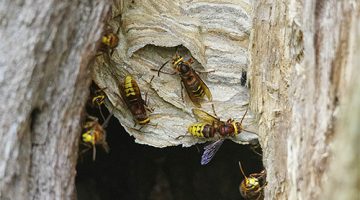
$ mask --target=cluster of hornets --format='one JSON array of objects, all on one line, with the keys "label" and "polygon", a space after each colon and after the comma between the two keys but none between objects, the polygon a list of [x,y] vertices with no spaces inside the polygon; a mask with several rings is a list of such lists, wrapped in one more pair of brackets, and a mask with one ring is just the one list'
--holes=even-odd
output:
[{"label": "cluster of hornets", "polygon": [[[244,131],[251,132],[244,129],[242,125],[243,119],[247,113],[247,109],[240,122],[232,119],[225,121],[220,120],[216,114],[213,105],[214,116],[198,108],[193,108],[192,111],[198,122],[190,125],[188,128],[188,133],[195,137],[208,138],[219,136],[220,139],[205,146],[201,159],[201,164],[205,165],[209,163],[226,138],[235,136]],[[193,62],[192,58],[186,60],[181,56],[176,54],[171,61],[174,71],[173,73],[163,72],[162,69],[170,60],[166,62],[158,69],[151,69],[157,72],[158,77],[162,73],[173,75],[179,75],[181,79],[182,85],[187,93],[192,103],[197,107],[201,107],[200,103],[206,95],[208,101],[212,101],[212,95],[208,87],[193,68],[190,66]],[[100,124],[98,118],[88,115],[88,119],[83,127],[84,131],[82,134],[82,142],[86,147],[81,154],[86,151],[92,148],[93,152],[93,160],[95,160],[96,154],[96,145],[101,146],[107,152],[109,152],[109,147],[106,141],[106,134],[105,129],[112,115],[112,112],[106,119],[101,111],[101,105],[104,104],[106,97],[104,91],[107,88],[101,88],[94,92],[91,99],[91,104],[98,107],[104,122]],[[130,75],[126,75],[123,81],[119,81],[119,91],[121,98],[125,103],[127,107],[132,114],[136,123],[142,126],[149,124],[150,120],[148,113],[152,111],[147,105],[147,98],[143,99],[141,93],[140,89],[134,77]],[[259,199],[263,198],[263,190],[267,183],[265,169],[259,173],[254,173],[246,176],[243,170],[240,161],[239,163],[240,169],[245,179],[241,183],[239,189],[242,196],[246,199]],[[99,52],[109,60],[114,51],[118,45],[119,41],[118,35],[109,29],[104,32],[100,42]],[[178,138],[185,137],[180,135]]]}]

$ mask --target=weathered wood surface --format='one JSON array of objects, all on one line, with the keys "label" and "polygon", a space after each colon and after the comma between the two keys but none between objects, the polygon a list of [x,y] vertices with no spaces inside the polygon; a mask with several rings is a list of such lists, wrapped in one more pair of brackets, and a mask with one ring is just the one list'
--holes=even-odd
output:
[{"label": "weathered wood surface", "polygon": [[94,54],[96,41],[101,33],[102,21],[107,11],[107,1],[17,1],[5,0],[0,2],[0,108],[1,112],[0,123],[0,199],[14,200],[27,199],[72,199],[75,191],[74,185],[79,133],[81,129],[80,121],[88,94],[88,88],[91,78],[88,68],[89,61]]},{"label": "weathered wood surface", "polygon": [[343,89],[342,93],[346,99],[342,102],[339,120],[336,125],[336,133],[333,144],[331,144],[331,149],[333,153],[333,157],[329,161],[328,178],[324,186],[324,199],[331,199],[335,200],[340,199],[360,199],[360,148],[359,144],[360,138],[360,125],[359,121],[360,117],[360,78],[359,80],[360,69],[359,65],[360,61],[360,20],[360,7],[354,7],[355,13],[351,15],[351,21],[349,25],[349,51],[351,54],[347,61],[348,68],[346,74],[346,79],[348,83]]},{"label": "weathered wood surface", "polygon": [[[337,136],[342,135],[343,140],[349,142],[348,154],[356,151],[357,145],[345,138],[351,138],[351,130],[345,134],[341,129],[335,129],[335,124],[340,113],[346,114],[339,106],[346,99],[349,86],[349,78],[351,74],[356,72],[354,68],[355,62],[349,62],[349,58],[356,57],[357,47],[351,45],[350,38],[359,36],[356,29],[359,25],[359,5],[354,1],[255,1],[254,3],[253,33],[250,45],[251,64],[249,73],[251,89],[251,109],[258,114],[259,124],[259,132],[264,153],[263,161],[268,173],[268,185],[265,190],[265,199],[324,199],[324,187],[328,180],[328,176],[337,176],[337,179],[359,177],[359,173],[349,174],[342,169],[340,173],[328,171],[330,165],[344,166],[337,163],[335,155],[340,155],[343,150],[337,147],[331,150],[332,143],[336,142]],[[359,186],[347,184],[349,190]],[[359,121],[355,114],[352,120]],[[339,196],[344,192],[337,190]],[[329,158],[335,159],[331,163]],[[342,199],[333,197],[331,199]]]},{"label": "weathered wood surface", "polygon": [[[241,70],[249,70],[251,110],[257,115],[261,143],[264,149],[264,163],[268,173],[268,185],[265,190],[265,199],[322,199],[324,191],[333,199],[342,197],[350,199],[358,193],[359,173],[356,168],[359,159],[356,147],[358,113],[350,110],[358,111],[357,88],[356,71],[359,60],[359,4],[355,1],[278,1],[210,1],[206,2],[168,1],[153,3],[146,1],[129,1],[117,3],[118,9],[114,13],[122,13],[120,37],[121,43],[114,54],[115,70],[99,58],[94,68],[93,76],[100,87],[107,86],[111,102],[118,107],[115,114],[130,133],[136,138],[136,142],[161,147],[180,144],[187,146],[204,141],[187,137],[176,141],[176,137],[185,133],[187,125],[195,121],[191,115],[189,99],[181,100],[179,78],[165,75],[157,76],[149,86],[152,75],[151,68],[157,68],[176,53],[174,46],[183,45],[196,60],[194,67],[199,70],[216,70],[202,77],[213,91],[215,107],[219,116],[224,119],[231,117],[241,118],[249,96],[247,89],[241,86]],[[89,76],[87,68],[101,30],[101,22],[107,7],[106,2],[57,2],[1,1],[0,6],[0,90],[1,94],[0,139],[0,199],[73,199],[75,168],[82,110],[88,94]],[[146,126],[139,131],[133,128],[133,122],[128,110],[121,108],[123,103],[116,98],[117,83],[112,76],[113,71],[121,78],[127,72],[138,78],[141,87],[151,95],[150,105],[156,109],[151,120],[159,127]],[[340,112],[344,117],[338,128],[334,126]],[[206,102],[203,108],[211,113],[211,105]],[[249,124],[254,121],[250,114],[244,124]],[[115,19],[110,24],[115,27],[119,24]],[[342,103],[347,110],[339,109]],[[347,143],[349,148],[342,149]]]}]

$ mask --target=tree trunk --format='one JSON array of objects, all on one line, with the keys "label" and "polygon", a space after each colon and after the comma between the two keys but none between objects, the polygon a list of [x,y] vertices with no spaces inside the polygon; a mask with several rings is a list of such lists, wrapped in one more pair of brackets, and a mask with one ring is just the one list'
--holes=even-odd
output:
[{"label": "tree trunk", "polygon": [[5,1],[0,2],[0,71],[1,110],[2,114],[0,118],[0,199],[69,199],[74,198],[74,183],[79,133],[81,129],[80,121],[88,94],[88,88],[91,79],[88,68],[89,61],[94,55],[96,42],[100,35],[103,20],[108,7],[106,1]]},{"label": "tree trunk", "polygon": [[[179,49],[169,48],[181,45],[188,50],[180,49],[196,59],[194,67],[198,69],[215,69],[215,73],[202,77],[213,92],[215,108],[221,118],[241,118],[248,99],[248,90],[242,86],[242,71],[248,71],[248,81],[250,88],[250,106],[258,122],[258,132],[263,150],[263,160],[267,173],[267,185],[265,189],[265,199],[323,199],[355,199],[359,193],[359,159],[357,146],[359,123],[359,81],[356,76],[360,70],[356,66],[359,61],[360,11],[357,1],[288,1],[220,2],[187,2],[178,0],[154,3],[147,1],[119,1],[112,12],[121,12],[121,22],[112,19],[108,22],[115,30],[119,27],[120,44],[111,58],[115,63],[109,63],[100,57],[96,61],[92,75],[99,87],[107,87],[107,94],[112,104],[108,103],[108,107],[116,106],[115,115],[139,143],[160,147],[182,144],[188,146],[206,140],[190,137],[176,138],[185,134],[188,124],[194,122],[189,99],[181,100],[179,80],[165,75],[151,79],[156,73],[150,71],[159,67]],[[108,6],[106,1],[65,1],[19,2],[5,1],[0,4],[0,72],[1,110],[3,114],[0,118],[0,199],[71,199],[75,195],[74,181],[81,120],[91,77],[87,66],[94,55],[95,45],[99,37]],[[128,72],[139,79],[139,85],[149,91],[155,110],[152,121],[159,126],[147,126],[140,130],[133,127],[132,117],[122,102],[117,99],[118,85],[114,72],[121,78]],[[233,139],[240,143],[246,143],[248,138],[238,138]],[[248,125],[253,120],[250,114],[243,124]],[[202,107],[210,112],[211,102]]]},{"label": "tree trunk", "polygon": [[360,24],[359,20],[360,16],[360,11],[359,4],[356,5],[358,6],[353,8],[355,13],[351,15],[351,24],[349,27],[349,55],[347,63],[347,67],[346,78],[348,81],[347,87],[343,88],[344,99],[341,108],[340,119],[336,127],[336,135],[334,136],[332,148],[333,157],[329,162],[328,178],[324,192],[325,196],[324,199],[360,199],[360,154],[359,156],[360,149],[359,145],[360,137],[359,131],[360,129],[360,125],[359,121],[360,117],[360,80],[358,77],[360,70],[359,66],[360,60],[360,49],[358,48],[360,44]]},{"label": "tree trunk", "polygon": [[[339,112],[343,114],[350,124],[357,124],[358,110],[354,109],[355,113],[343,112],[340,105],[346,106],[346,98],[350,98],[350,77],[355,78],[356,70],[354,57],[359,56],[356,45],[352,46],[352,42],[358,42],[358,39],[350,42],[350,38],[358,38],[359,20],[359,7],[355,1],[305,1],[261,1],[255,2],[253,28],[251,47],[250,83],[251,87],[251,108],[258,114],[259,122],[259,131],[264,154],[263,162],[266,168],[268,185],[265,190],[265,199],[322,199],[325,192],[324,187],[329,180],[337,180],[336,184],[340,184],[347,177],[356,180],[345,181],[349,183],[359,183],[359,173],[354,170],[345,171],[351,167],[357,168],[355,162],[349,161],[358,150],[357,144],[351,141],[355,139],[354,129],[335,129],[335,124],[338,120]],[[346,184],[343,191],[337,190],[337,196],[329,195],[329,199],[355,199],[357,184]],[[338,147],[329,148],[336,142],[349,145],[344,159],[348,156],[348,162],[339,163],[338,157],[344,150]],[[348,166],[339,172],[328,170],[332,166]],[[360,101],[353,99],[352,103],[359,107]],[[351,195],[346,191],[352,191]]]}]

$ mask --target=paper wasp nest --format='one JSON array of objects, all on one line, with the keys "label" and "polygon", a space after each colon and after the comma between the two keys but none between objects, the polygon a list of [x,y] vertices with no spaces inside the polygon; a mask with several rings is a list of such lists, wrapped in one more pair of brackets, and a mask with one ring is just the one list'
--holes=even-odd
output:
[{"label": "paper wasp nest", "polygon": [[[211,91],[213,98],[213,102],[203,101],[201,109],[213,115],[211,104],[214,104],[217,115],[224,121],[230,118],[237,120],[241,119],[248,105],[249,98],[248,89],[241,84],[248,65],[248,46],[251,27],[251,2],[245,0],[233,1],[205,1],[201,2],[193,1],[145,1],[135,0],[115,3],[113,10],[113,16],[122,16],[113,18],[109,22],[115,32],[120,27],[118,36],[120,40],[119,44],[112,55],[110,62],[102,56],[98,57],[94,65],[93,78],[100,88],[107,88],[105,91],[111,103],[107,102],[108,109],[113,112],[128,132],[136,138],[135,142],[158,147],[178,145],[188,146],[207,141],[194,137],[189,134],[181,139],[176,137],[186,134],[188,126],[196,121],[192,114],[191,110],[194,106],[188,97],[186,91],[183,91],[184,101],[181,96],[181,84],[179,75],[161,74],[157,77],[157,72],[150,69],[157,69],[164,63],[172,58],[176,52],[188,59],[192,56],[195,61],[191,66],[198,71],[214,71],[199,74]],[[138,124],[134,128],[134,119],[123,100],[119,98],[118,79],[122,82],[125,74],[131,74],[138,82],[143,98],[146,92],[149,99],[149,106],[155,110],[150,114],[151,123],[141,128]],[[257,139],[257,135],[249,134],[240,134],[235,138],[229,138],[238,143],[246,144],[251,140]],[[256,131],[255,124],[250,111],[243,122],[244,127],[249,130]],[[171,61],[161,71],[173,72]],[[111,108],[114,104],[116,109]]]}]

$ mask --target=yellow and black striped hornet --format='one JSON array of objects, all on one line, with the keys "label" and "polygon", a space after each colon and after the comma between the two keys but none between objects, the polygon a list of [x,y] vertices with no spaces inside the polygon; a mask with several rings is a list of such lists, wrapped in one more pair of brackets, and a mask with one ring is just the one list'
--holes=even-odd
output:
[{"label": "yellow and black striped hornet", "polygon": [[93,106],[94,105],[95,105],[99,107],[104,104],[105,100],[106,97],[104,93],[97,93],[99,94],[95,94],[97,95],[93,97],[91,101]]},{"label": "yellow and black striped hornet", "polygon": [[104,91],[107,88],[101,88],[101,89],[94,83],[93,82],[90,88],[90,97],[87,103],[87,105],[91,107],[91,108],[96,107],[98,108],[103,120],[105,121],[105,119],[104,115],[102,111],[102,105],[104,104],[106,97],[106,95]]},{"label": "yellow and black striped hornet", "polygon": [[192,135],[196,137],[207,138],[211,138],[218,134],[221,138],[218,140],[209,144],[204,147],[204,152],[201,159],[201,164],[204,165],[208,164],[212,159],[224,141],[226,137],[232,137],[237,135],[244,131],[254,134],[256,134],[243,128],[242,123],[247,113],[247,109],[240,122],[235,121],[232,119],[227,120],[226,122],[222,121],[217,117],[213,116],[202,110],[198,109],[191,109],[196,119],[201,122],[192,124],[188,128],[188,132]]},{"label": "yellow and black striped hornet", "polygon": [[107,27],[104,31],[100,41],[100,44],[98,50],[102,52],[109,53],[109,55],[112,55],[114,51],[114,49],[118,46],[119,42],[119,38],[117,35],[119,32],[120,28],[118,28],[117,32],[114,33],[112,29],[113,28]]},{"label": "yellow and black striped hornet", "polygon": [[108,118],[104,121],[103,125],[99,123],[98,118],[91,116],[87,116],[90,120],[86,122],[84,126],[83,127],[85,131],[82,135],[82,141],[84,145],[89,147],[82,152],[83,153],[91,148],[93,149],[93,160],[95,160],[96,156],[96,146],[99,145],[108,153],[109,151],[109,147],[106,141],[106,134],[105,130],[104,130],[112,115],[112,114],[108,116]]},{"label": "yellow and black striped hornet", "polygon": [[239,187],[239,190],[242,197],[248,200],[256,200],[263,199],[264,197],[263,190],[266,185],[267,185],[266,178],[266,171],[264,170],[259,173],[255,173],[251,174],[247,177],[244,172],[241,165],[241,164],[240,160],[239,163],[240,169],[244,177],[244,179],[241,183]]},{"label": "yellow and black striped hornet", "polygon": [[95,106],[99,107],[104,104],[106,97],[106,95],[104,91],[108,88],[107,87],[101,88],[96,85],[95,82],[93,82],[90,87],[90,97],[87,103],[88,103],[88,105],[92,107]]},{"label": "yellow and black striped hornet", "polygon": [[[158,77],[160,74],[160,72],[167,74],[173,75],[178,74],[180,75],[182,84],[181,86],[184,86],[187,93],[190,99],[196,107],[201,107],[200,101],[201,102],[203,98],[204,98],[205,94],[209,101],[212,101],[212,95],[209,89],[197,73],[190,65],[194,62],[191,58],[186,61],[185,61],[183,57],[177,54],[176,54],[172,60],[172,64],[175,71],[174,73],[170,73],[162,72],[161,70],[169,61],[166,62],[159,68],[158,73]],[[183,99],[182,91],[181,89],[181,95]]]},{"label": "yellow and black striped hornet", "polygon": [[[238,122],[232,119],[228,119],[226,122],[222,121],[217,117],[213,116],[202,110],[198,109],[192,109],[192,111],[195,117],[201,123],[196,123],[190,126],[188,130],[191,135],[198,137],[202,137],[213,136],[215,135],[211,132],[215,130],[216,133],[220,134],[220,136],[225,137],[230,136],[230,137],[238,135],[244,129],[242,125],[242,122],[245,117],[247,113],[247,109],[246,111],[242,118],[240,122]],[[209,125],[213,126],[213,129],[208,128],[204,128],[208,126],[205,125]]]},{"label": "yellow and black striped hornet", "polygon": [[142,98],[139,86],[138,85],[134,78],[130,75],[126,75],[123,84],[120,84],[119,88],[122,98],[131,112],[136,122],[137,123],[141,125],[145,125],[149,123],[150,119],[147,113],[146,108],[146,103]]}]

